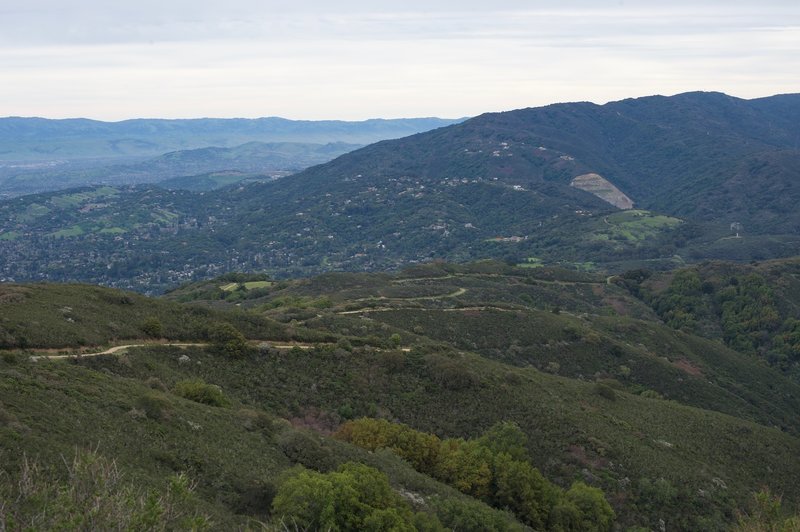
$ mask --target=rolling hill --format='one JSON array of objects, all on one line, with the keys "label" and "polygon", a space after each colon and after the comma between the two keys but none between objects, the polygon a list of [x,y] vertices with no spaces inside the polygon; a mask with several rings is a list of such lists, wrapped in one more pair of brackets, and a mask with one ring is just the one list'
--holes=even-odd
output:
[{"label": "rolling hill", "polygon": [[[767,485],[791,509],[797,500],[798,405],[800,385],[775,370],[721,344],[664,326],[650,305],[603,276],[544,268],[513,268],[494,261],[466,265],[434,264],[413,267],[396,274],[335,273],[308,279],[272,282],[250,275],[233,275],[180,288],[169,295],[170,302],[87,285],[4,285],[0,301],[7,342],[0,355],[0,448],[6,457],[0,489],[15,496],[0,516],[42,518],[35,505],[47,502],[60,512],[75,511],[82,503],[49,495],[48,487],[74,498],[83,485],[98,486],[96,499],[133,519],[149,493],[168,509],[163,519],[206,518],[214,528],[239,529],[262,522],[280,527],[286,490],[305,475],[330,475],[353,462],[379,470],[408,507],[449,528],[515,530],[531,522],[531,495],[508,485],[501,513],[487,506],[497,502],[509,459],[490,454],[499,447],[539,470],[545,481],[526,476],[525,486],[548,486],[550,501],[588,487],[612,509],[618,527],[727,530],[755,492]],[[421,445],[435,445],[437,469],[426,469],[424,461],[398,458],[399,446],[366,452],[341,434],[346,421],[365,417],[382,419]],[[67,360],[30,360],[48,346],[69,354],[91,351],[94,343],[146,343],[105,356],[75,356]],[[232,349],[214,333],[224,321],[254,341]],[[165,337],[199,344],[182,348],[157,343],[150,327],[138,327],[149,318],[159,321]],[[464,483],[472,467],[494,479],[485,494]],[[113,462],[127,484],[102,483],[106,469],[87,467]],[[192,488],[179,499],[171,498],[176,474]],[[18,332],[34,314],[44,327],[27,329],[23,347]],[[546,501],[542,511],[551,524],[565,517]],[[6,479],[18,479],[23,470],[28,481],[24,492]],[[44,335],[57,322],[60,345]],[[317,491],[317,499],[326,500],[329,491]],[[565,530],[586,529],[577,523]]]},{"label": "rolling hill", "polygon": [[[121,193],[104,208],[52,217],[36,216],[51,199],[33,197],[1,204],[0,245],[10,259],[0,265],[2,276],[18,279],[63,279],[64,267],[82,280],[150,290],[226,270],[267,271],[280,275],[301,275],[330,270],[383,270],[437,258],[459,261],[496,257],[512,263],[539,262],[622,271],[636,267],[669,268],[706,259],[758,260],[799,254],[797,199],[798,127],[790,118],[800,104],[800,97],[789,95],[747,101],[716,93],[690,93],[669,97],[648,97],[600,105],[575,103],[483,115],[451,126],[367,146],[283,180],[229,188],[191,197],[156,191]],[[153,219],[134,228],[112,221],[115,212],[138,210],[147,213],[170,212],[169,220]],[[109,269],[98,268],[81,258],[87,248],[100,253]],[[599,196],[575,186],[575,178],[592,174]],[[622,211],[607,201],[611,196],[636,208]],[[21,247],[20,234],[38,245]],[[101,233],[111,227],[120,229],[115,236]]]},{"label": "rolling hill", "polygon": [[361,174],[368,178],[398,178],[404,176],[427,179],[460,178],[498,180],[532,189],[550,185],[562,187],[578,176],[592,171],[608,179],[642,208],[699,221],[740,222],[754,231],[775,233],[782,230],[794,230],[797,222],[785,207],[797,194],[796,174],[800,158],[800,125],[786,117],[798,115],[800,95],[779,96],[748,101],[717,93],[688,93],[670,97],[647,97],[598,105],[586,103],[557,104],[543,107],[483,115],[450,128],[373,145],[307,173],[307,179],[323,180]]}]

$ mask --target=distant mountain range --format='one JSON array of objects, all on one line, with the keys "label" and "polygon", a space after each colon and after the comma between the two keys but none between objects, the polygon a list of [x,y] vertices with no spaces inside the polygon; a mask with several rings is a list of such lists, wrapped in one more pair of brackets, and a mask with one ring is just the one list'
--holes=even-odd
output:
[{"label": "distant mountain range", "polygon": [[[455,123],[459,121],[435,118],[394,119],[377,119],[358,122],[332,121],[295,121],[279,118],[245,119],[131,120],[119,122],[103,122],[84,119],[54,120],[35,118],[0,118],[0,198],[96,184],[127,184],[148,183],[221,171],[242,173],[265,177],[289,174],[329,160],[345,152],[376,141],[401,137]],[[218,181],[201,179],[202,185],[179,180],[178,185],[192,190],[213,188]]]},{"label": "distant mountain range", "polygon": [[377,119],[350,122],[344,121],[298,121],[275,117],[252,119],[138,119],[115,122],[105,122],[79,118],[59,120],[36,118],[7,117],[0,119],[0,161],[48,161],[59,159],[134,157],[151,157],[174,151],[210,147],[232,147],[254,141],[263,142],[293,142],[326,144],[332,142],[340,142],[363,145],[389,138],[396,138],[456,123],[463,119],[455,120],[435,118]]},{"label": "distant mountain range", "polygon": [[[689,93],[670,97],[648,97],[605,104],[575,103],[483,115],[454,125],[399,139],[379,142],[282,180],[218,190],[199,196],[153,189],[118,190],[90,210],[79,201],[65,202],[54,196],[30,197],[0,205],[0,245],[6,247],[0,274],[19,279],[72,278],[78,271],[81,279],[146,289],[231,270],[267,270],[280,275],[295,275],[335,269],[382,269],[439,258],[456,261],[492,257],[533,265],[557,262],[583,268],[665,267],[710,258],[751,260],[800,254],[800,212],[795,207],[800,197],[800,94],[744,100],[717,93]],[[100,262],[86,263],[86,250],[95,250]]]}]

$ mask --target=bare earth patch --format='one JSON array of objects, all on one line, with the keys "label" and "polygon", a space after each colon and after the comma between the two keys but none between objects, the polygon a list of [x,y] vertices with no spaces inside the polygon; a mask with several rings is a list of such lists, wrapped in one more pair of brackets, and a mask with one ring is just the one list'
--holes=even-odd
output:
[{"label": "bare earth patch", "polygon": [[570,186],[590,193],[622,210],[631,209],[634,205],[632,200],[609,181],[598,174],[594,173],[588,173],[576,177],[571,181]]}]

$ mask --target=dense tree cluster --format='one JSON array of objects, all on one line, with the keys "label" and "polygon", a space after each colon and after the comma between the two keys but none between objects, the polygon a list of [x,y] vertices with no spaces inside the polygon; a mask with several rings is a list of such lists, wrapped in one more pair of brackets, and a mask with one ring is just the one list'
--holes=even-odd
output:
[{"label": "dense tree cluster", "polygon": [[385,474],[366,465],[350,462],[342,465],[335,472],[323,473],[308,470],[300,466],[290,470],[272,502],[273,513],[287,529],[340,531],[345,530],[384,531],[445,530],[436,517],[430,514],[413,512],[409,504],[400,495],[393,491]]},{"label": "dense tree cluster", "polygon": [[527,438],[514,423],[498,423],[481,438],[473,440],[455,439],[441,439],[434,435],[417,431],[407,426],[379,419],[363,418],[345,423],[335,435],[341,439],[370,450],[389,449],[408,461],[419,471],[448,484],[495,507],[509,509],[524,523],[536,529],[598,531],[611,530],[615,515],[600,489],[589,486],[578,480],[565,492],[547,480],[525,459]]},{"label": "dense tree cluster", "polygon": [[756,273],[734,275],[721,279],[703,278],[695,268],[677,271],[667,289],[657,294],[644,294],[645,298],[668,325],[678,329],[707,336],[720,336],[729,347],[742,352],[761,356],[774,365],[786,370],[800,361],[800,322],[796,318],[781,312],[774,290],[763,276]]}]

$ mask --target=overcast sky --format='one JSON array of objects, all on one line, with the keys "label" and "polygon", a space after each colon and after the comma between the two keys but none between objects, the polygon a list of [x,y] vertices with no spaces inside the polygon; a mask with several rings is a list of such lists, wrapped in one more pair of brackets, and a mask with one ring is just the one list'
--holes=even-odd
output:
[{"label": "overcast sky", "polygon": [[713,0],[477,1],[239,0],[0,0],[0,116],[86,117],[109,120],[137,117],[241,117],[280,116],[299,119],[352,119],[427,116],[459,117],[565,101],[589,100],[599,103],[628,97],[711,89],[746,98],[800,91],[800,0]]}]

